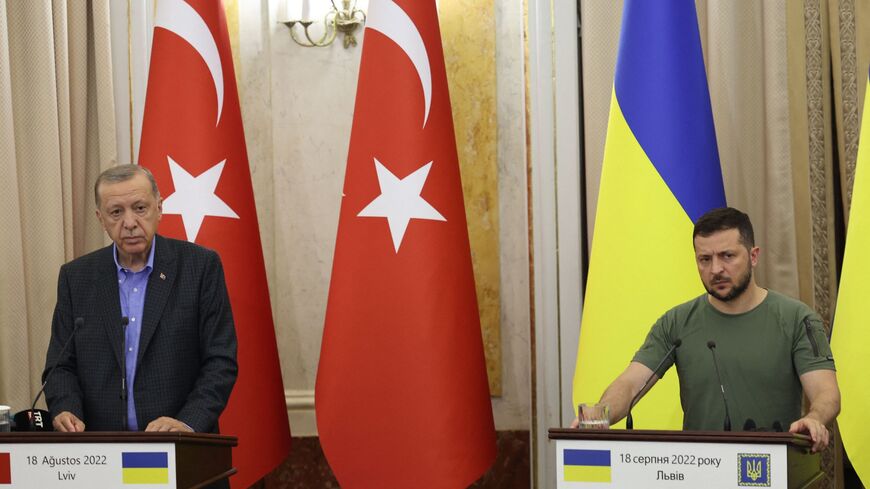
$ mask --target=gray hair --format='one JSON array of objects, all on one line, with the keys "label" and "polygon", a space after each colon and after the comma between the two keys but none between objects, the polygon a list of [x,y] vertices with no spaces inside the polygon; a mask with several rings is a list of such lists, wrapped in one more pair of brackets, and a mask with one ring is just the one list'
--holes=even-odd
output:
[{"label": "gray hair", "polygon": [[152,193],[156,200],[160,200],[160,195],[155,178],[151,172],[145,167],[135,164],[127,164],[112,167],[102,172],[96,180],[94,188],[95,203],[98,209],[101,204],[99,189],[103,183],[118,183],[130,180],[138,174],[145,175],[151,185]]}]

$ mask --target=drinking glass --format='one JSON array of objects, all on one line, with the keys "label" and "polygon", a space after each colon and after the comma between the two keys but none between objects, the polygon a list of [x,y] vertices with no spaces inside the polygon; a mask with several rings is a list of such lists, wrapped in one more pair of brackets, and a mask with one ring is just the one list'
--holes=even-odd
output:
[{"label": "drinking glass", "polygon": [[578,406],[579,429],[609,429],[609,406],[604,403],[583,403]]}]

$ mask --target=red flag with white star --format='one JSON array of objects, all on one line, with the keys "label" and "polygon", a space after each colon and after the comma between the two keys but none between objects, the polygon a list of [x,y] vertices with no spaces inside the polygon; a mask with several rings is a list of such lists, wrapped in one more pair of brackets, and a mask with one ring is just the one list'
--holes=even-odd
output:
[{"label": "red flag with white star", "polygon": [[160,234],[194,242],[217,251],[223,263],[238,339],[239,375],[227,407],[220,419],[221,433],[239,437],[239,443],[233,454],[233,461],[239,472],[230,479],[233,487],[247,488],[277,466],[289,453],[290,433],[250,173],[224,10],[219,0],[160,0],[156,14],[139,161],[153,172],[164,199]]},{"label": "red flag with white star", "polygon": [[316,389],[317,424],[323,450],[342,488],[416,487],[421,488],[466,487],[481,476],[494,460],[496,448],[460,176],[435,0],[371,0],[367,21]]}]

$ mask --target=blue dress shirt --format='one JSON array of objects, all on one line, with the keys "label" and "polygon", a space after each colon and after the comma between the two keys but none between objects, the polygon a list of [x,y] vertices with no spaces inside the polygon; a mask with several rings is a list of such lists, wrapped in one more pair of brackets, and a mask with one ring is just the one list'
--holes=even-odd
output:
[{"label": "blue dress shirt", "polygon": [[153,268],[155,248],[155,240],[152,239],[151,247],[145,267],[138,272],[134,272],[122,266],[118,261],[117,246],[113,246],[113,253],[117,269],[121,310],[123,316],[128,318],[125,339],[125,358],[127,401],[127,429],[134,432],[139,430],[136,413],[133,386],[135,381],[136,367],[146,290],[149,278]]}]

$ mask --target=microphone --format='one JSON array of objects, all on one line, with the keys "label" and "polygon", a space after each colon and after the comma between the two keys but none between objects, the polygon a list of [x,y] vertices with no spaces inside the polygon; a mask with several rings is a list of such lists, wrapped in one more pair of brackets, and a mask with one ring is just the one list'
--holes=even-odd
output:
[{"label": "microphone", "polygon": [[127,392],[126,356],[126,329],[129,323],[129,319],[126,315],[121,317],[122,335],[122,364],[121,393],[120,397],[123,402],[122,431],[128,431],[128,415]]},{"label": "microphone", "polygon": [[745,422],[743,427],[743,431],[758,431],[756,424],[752,418],[748,418]]},{"label": "microphone", "polygon": [[713,357],[713,360],[722,395],[725,410],[724,427],[724,431],[731,431],[731,422],[728,409],[727,401],[725,396],[724,385],[722,381],[715,352],[716,344],[713,340],[709,340],[706,345],[710,350]]},{"label": "microphone", "polygon": [[57,358],[45,377],[40,390],[34,400],[30,409],[24,410],[16,413],[14,417],[15,425],[15,431],[53,431],[52,425],[46,425],[46,421],[50,420],[50,414],[47,410],[35,409],[39,399],[42,395],[51,376],[56,369],[77,331],[81,328],[84,323],[84,318],[78,316],[74,321],[74,325],[73,330],[64,344]]},{"label": "microphone", "polygon": [[681,339],[676,339],[666,353],[662,358],[659,363],[644,383],[641,389],[632,399],[629,405],[626,420],[626,429],[633,429],[633,420],[631,412],[632,407],[638,402],[644,391],[663,364],[675,351],[682,343]]}]

